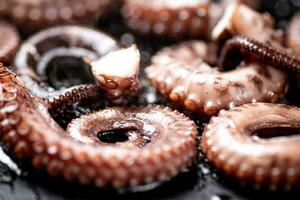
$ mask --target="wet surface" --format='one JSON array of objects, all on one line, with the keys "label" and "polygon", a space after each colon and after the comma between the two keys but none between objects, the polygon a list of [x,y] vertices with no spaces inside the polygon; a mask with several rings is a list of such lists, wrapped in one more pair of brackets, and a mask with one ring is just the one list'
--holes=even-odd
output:
[{"label": "wet surface", "polygon": [[[135,188],[131,188],[117,191],[83,186],[71,183],[67,183],[59,178],[50,177],[43,172],[38,172],[32,169],[28,163],[15,159],[4,147],[4,151],[0,150],[0,200],[63,200],[103,199],[107,198],[112,199],[197,199],[220,200],[243,199],[292,199],[292,194],[278,193],[268,193],[265,191],[253,191],[247,186],[241,186],[217,173],[213,167],[209,166],[206,159],[200,154],[197,162],[190,170],[163,184],[153,184]],[[116,14],[104,22],[99,22],[98,27],[116,36],[126,46],[136,41],[141,51],[143,68],[147,65],[152,54],[164,46],[174,43],[176,41],[170,41],[163,39],[147,38],[138,36],[134,36],[124,27],[120,15]],[[264,10],[270,11],[273,15],[276,14],[277,23],[278,27],[285,28],[287,24],[285,20],[289,18],[294,11],[300,7],[300,0],[290,0],[292,1],[283,0],[279,1],[269,0],[263,3]],[[124,103],[125,105],[132,104],[144,105],[152,103],[168,105],[165,100],[156,94],[153,88],[151,88],[146,80],[142,77],[142,88],[138,95]],[[85,102],[80,105],[74,105],[72,109],[60,116],[55,116],[55,119],[64,127],[73,118],[85,113],[107,106],[108,102],[100,102],[96,104],[90,104],[90,102]],[[300,105],[299,83],[293,82],[286,98],[281,100],[281,102],[296,105]],[[199,128],[200,134],[205,124],[201,120],[194,118]]]}]

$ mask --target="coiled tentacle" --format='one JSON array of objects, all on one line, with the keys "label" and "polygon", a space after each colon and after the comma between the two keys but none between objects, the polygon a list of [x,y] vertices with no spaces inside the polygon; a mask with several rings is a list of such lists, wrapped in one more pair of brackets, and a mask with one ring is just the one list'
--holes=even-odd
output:
[{"label": "coiled tentacle", "polygon": [[238,181],[244,184],[247,183],[251,186],[258,189],[262,187],[271,190],[282,190],[300,189],[300,173],[299,169],[300,157],[294,153],[299,151],[300,143],[300,139],[298,135],[287,136],[290,134],[299,133],[300,125],[300,108],[280,104],[260,103],[253,103],[237,107],[228,111],[222,110],[217,117],[213,117],[205,128],[201,142],[202,149],[206,156],[216,167],[227,175],[233,177]]},{"label": "coiled tentacle", "polygon": [[[150,183],[156,181],[164,181],[176,175],[191,164],[196,156],[196,142],[197,130],[195,124],[184,115],[170,109],[157,106],[133,107],[123,108],[119,107],[104,109],[93,114],[87,115],[73,121],[66,132],[58,126],[49,114],[47,104],[40,99],[32,96],[19,78],[5,67],[0,66],[0,126],[2,141],[14,151],[17,156],[31,160],[33,167],[40,169],[46,169],[51,176],[61,176],[69,181],[76,180],[83,184],[92,184],[100,187],[104,186],[118,188],[129,186],[133,186]],[[106,135],[110,132],[117,132],[121,130],[125,131],[120,134],[128,135],[130,141],[111,144],[106,140],[97,139],[97,135]],[[65,97],[58,101],[68,103],[71,98]]]}]

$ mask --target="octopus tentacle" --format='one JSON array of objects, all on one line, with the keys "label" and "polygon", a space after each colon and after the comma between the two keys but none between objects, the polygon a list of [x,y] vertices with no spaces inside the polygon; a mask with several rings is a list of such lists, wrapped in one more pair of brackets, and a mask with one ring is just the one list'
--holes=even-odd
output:
[{"label": "octopus tentacle", "polygon": [[[2,141],[13,150],[17,156],[30,159],[35,168],[44,169],[52,176],[63,176],[67,181],[76,180],[84,184],[92,184],[98,186],[111,186],[116,188],[139,185],[155,181],[163,181],[178,174],[182,170],[190,165],[196,156],[196,142],[197,130],[195,124],[184,115],[170,109],[156,106],[121,108],[109,108],[90,115],[84,116],[72,122],[67,133],[54,122],[47,111],[45,103],[40,99],[32,96],[19,78],[5,67],[0,66],[0,90],[1,94],[0,103],[0,125]],[[150,142],[141,146],[137,143],[133,145],[108,144],[95,140],[95,135],[100,131],[111,131],[124,128],[137,128],[130,131],[135,131],[139,138],[146,136],[150,137]],[[84,142],[74,137],[72,127],[79,131],[82,137],[89,137],[94,143]],[[82,126],[77,127],[76,122],[85,124],[91,130],[82,130]]]},{"label": "octopus tentacle", "polygon": [[4,21],[0,21],[0,62],[6,64],[6,65],[11,64],[11,62],[20,45],[20,42],[21,40],[18,32],[14,26]]},{"label": "octopus tentacle", "polygon": [[[166,1],[154,0],[150,1],[146,0],[125,0],[122,9],[122,13],[129,28],[142,34],[150,34],[156,36],[166,36],[177,39],[180,38],[207,38],[212,29],[221,17],[227,5],[231,3],[231,1],[225,0],[219,1],[219,3],[215,3],[210,0],[188,0],[184,1],[172,0],[164,0]],[[239,2],[255,6],[252,1],[242,0],[237,0]]]},{"label": "octopus tentacle", "polygon": [[[77,26],[59,26],[43,30],[32,36],[24,42],[17,54],[14,61],[14,65],[21,78],[32,93],[37,96],[46,99],[48,99],[58,95],[64,90],[63,88],[70,85],[65,86],[64,82],[59,85],[53,87],[41,77],[47,77],[47,70],[50,64],[57,59],[66,60],[68,63],[68,59],[73,59],[77,62],[80,62],[80,67],[86,74],[90,74],[89,69],[83,69],[82,65],[84,65],[83,59],[90,59],[92,60],[97,59],[107,54],[120,48],[120,46],[117,41],[108,35],[99,31],[89,28]],[[70,76],[68,71],[63,71],[63,70],[68,64],[63,62],[63,67],[58,65],[58,70],[62,71],[66,74],[67,77]],[[85,80],[85,82],[89,83],[93,80]],[[79,74],[80,81],[81,74],[77,73],[75,76]],[[72,66],[78,66],[76,65],[71,62]],[[60,76],[63,72],[59,72]],[[57,84],[58,81],[53,81]],[[62,89],[55,89],[62,87]]]},{"label": "octopus tentacle", "polygon": [[259,101],[275,102],[284,92],[286,84],[286,76],[278,70],[268,66],[264,66],[255,62],[248,62],[242,63],[238,69],[227,72],[220,72],[206,64],[204,60],[211,51],[208,45],[202,42],[193,41],[184,43],[171,47],[167,47],[153,57],[152,61],[152,65],[146,68],[146,74],[149,79],[151,84],[162,94],[167,97],[173,102],[184,107],[188,110],[199,114],[211,116],[217,114],[220,109],[227,109],[242,104]]},{"label": "octopus tentacle", "polygon": [[59,92],[56,96],[52,96],[50,100],[49,98],[47,101],[49,113],[57,113],[62,112],[68,107],[76,103],[83,101],[83,100],[95,97],[100,97],[101,95],[101,91],[98,85],[94,84],[87,84],[85,85],[80,85],[69,88],[60,93]]},{"label": "octopus tentacle", "polygon": [[[274,21],[272,17],[268,14],[262,14],[252,9],[246,5],[241,3],[238,1],[234,1],[226,8],[222,17],[212,31],[212,39],[216,41],[223,41],[235,35],[240,35],[245,36],[251,38],[255,38],[261,42],[267,43],[276,46],[280,46],[283,42],[283,32],[280,30],[274,30]],[[259,37],[256,36],[259,35]]]},{"label": "octopus tentacle", "polygon": [[237,36],[227,41],[223,49],[220,57],[219,70],[222,70],[224,66],[228,65],[227,61],[228,62],[232,62],[230,54],[238,52],[244,55],[253,57],[261,62],[266,64],[271,65],[285,71],[290,72],[295,75],[299,77],[300,67],[300,60],[299,56],[293,54],[285,50],[275,48],[268,45],[249,38],[240,36]]},{"label": "octopus tentacle", "polygon": [[[196,151],[194,141],[195,143],[196,131],[195,126],[191,121],[187,121],[184,116],[167,108],[162,108],[158,106],[148,106],[144,107],[135,107],[121,108],[123,107],[110,108],[88,115],[79,118],[74,120],[68,125],[67,132],[74,138],[84,143],[91,144],[95,144],[99,143],[97,134],[107,130],[109,126],[113,130],[127,130],[128,141],[109,145],[117,150],[125,148],[136,152],[133,154],[139,154],[143,152],[138,159],[147,165],[143,167],[138,165],[134,166],[137,174],[128,180],[124,177],[116,184],[124,185],[127,181],[134,185],[140,182],[147,182],[155,180],[164,181],[169,176],[173,176],[186,167],[191,165]],[[175,160],[172,155],[177,149],[179,151]],[[157,152],[155,155],[147,156],[152,150]],[[157,164],[162,161],[165,164]],[[179,128],[181,131],[174,131]],[[160,150],[160,145],[164,146]],[[117,167],[115,173],[118,174]]]},{"label": "octopus tentacle", "polygon": [[300,13],[296,13],[294,17],[292,19],[289,26],[287,38],[287,42],[288,46],[292,48],[293,50],[299,54],[300,54],[300,39],[299,35],[300,33],[300,27],[299,23],[300,19]]},{"label": "octopus tentacle", "polygon": [[39,30],[52,26],[60,24],[75,24],[73,23],[89,24],[99,17],[102,17],[108,13],[114,7],[115,1],[111,0],[65,0],[67,1],[56,0],[1,0],[0,3],[2,5],[0,11],[0,15],[6,16],[8,18],[22,30],[22,32],[28,34],[33,32]]},{"label": "octopus tentacle", "polygon": [[[218,116],[211,119],[204,131],[201,142],[202,150],[210,161],[220,170],[231,176],[235,177],[238,181],[249,183],[257,188],[263,187],[267,187],[271,190],[282,189],[289,190],[294,188],[299,189],[300,184],[299,157],[294,153],[299,151],[300,140],[298,136],[286,136],[285,130],[290,132],[294,130],[299,132],[300,126],[300,109],[298,108],[280,104],[260,103],[255,103],[243,105],[227,111],[223,110]],[[265,136],[269,139],[259,137],[259,133],[268,135]],[[281,131],[283,136],[272,138],[268,138],[280,134]],[[257,132],[258,136],[252,136]]]},{"label": "octopus tentacle", "polygon": [[152,1],[144,0],[125,0],[123,5],[122,12],[125,18],[128,27],[132,29],[141,33],[149,33],[160,36],[169,36],[175,38],[189,37],[189,36],[197,38],[206,36],[208,32],[209,20],[208,14],[209,6],[209,1],[204,0],[190,1],[175,1],[171,0],[165,1],[156,0]]}]

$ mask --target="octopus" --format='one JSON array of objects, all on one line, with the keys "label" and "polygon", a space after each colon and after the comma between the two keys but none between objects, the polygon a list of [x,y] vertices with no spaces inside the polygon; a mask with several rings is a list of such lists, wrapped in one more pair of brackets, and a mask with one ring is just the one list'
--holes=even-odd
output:
[{"label": "octopus", "polygon": [[[0,122],[1,135],[3,143],[13,150],[16,156],[30,160],[33,166],[38,169],[45,169],[50,175],[63,177],[68,181],[77,181],[83,184],[89,184],[101,187],[107,187],[120,188],[167,180],[192,164],[197,154],[196,141],[197,131],[195,123],[182,114],[165,107],[151,105],[143,106],[106,108],[94,113],[82,116],[71,122],[65,132],[48,114],[60,104],[69,103],[69,97],[57,99],[55,103],[47,103],[40,98],[32,96],[19,77],[2,65],[0,71],[0,89],[1,93],[0,106]],[[96,93],[88,92],[81,96],[77,91],[78,98],[72,98],[79,101]],[[119,135],[118,139],[112,139],[112,134]]]},{"label": "octopus", "polygon": [[[17,53],[14,61],[14,65],[20,77],[33,95],[48,100],[62,96],[70,90],[72,86],[77,85],[94,83],[95,78],[99,84],[99,89],[106,91],[108,97],[115,101],[119,101],[123,95],[133,95],[138,90],[139,84],[138,78],[140,57],[139,52],[136,46],[126,48],[121,46],[117,41],[108,35],[90,28],[70,25],[49,28],[41,31],[28,38],[22,45]],[[124,65],[115,61],[125,57],[129,65]]]},{"label": "octopus", "polygon": [[211,67],[208,63],[215,59],[216,49],[213,45],[198,41],[192,41],[165,48],[154,56],[152,60],[152,64],[146,68],[146,74],[149,79],[151,84],[164,96],[168,98],[173,102],[189,111],[199,114],[201,116],[211,116],[217,114],[220,109],[227,109],[247,103],[261,101],[274,102],[286,91],[286,75],[279,70],[267,65],[263,65],[257,61],[241,62],[238,68],[230,71],[221,72],[216,69]]},{"label": "octopus", "polygon": [[164,1],[156,0],[152,1],[144,0],[125,0],[123,5],[122,12],[125,18],[127,24],[130,29],[137,31],[143,34],[147,33],[151,33],[158,36],[168,36],[173,38],[188,37],[202,37],[206,36],[208,32],[209,20],[208,16],[209,4],[208,0],[196,0],[178,1],[170,0]]},{"label": "octopus", "polygon": [[299,190],[300,182],[299,165],[300,161],[299,157],[294,153],[299,151],[300,140],[298,135],[300,124],[300,108],[289,106],[283,104],[261,103],[251,103],[234,108],[228,111],[222,110],[217,117],[212,117],[209,123],[204,130],[201,142],[202,149],[209,161],[221,171],[242,183],[252,185],[255,189],[263,188],[271,190],[290,190],[294,189]]},{"label": "octopus", "polygon": [[300,60],[299,56],[288,51],[283,49],[278,49],[271,46],[267,44],[245,37],[239,36],[234,37],[234,38],[227,41],[222,51],[220,58],[220,63],[218,66],[221,71],[223,67],[231,63],[236,62],[237,59],[232,58],[234,57],[236,58],[239,53],[247,57],[251,57],[263,63],[271,65],[280,69],[288,72],[296,77],[300,77]]},{"label": "octopus", "polygon": [[288,31],[287,42],[288,46],[292,48],[296,53],[300,54],[300,40],[299,35],[300,31],[300,27],[299,23],[300,19],[300,13],[296,13],[292,19],[290,24],[289,27]]},{"label": "octopus", "polygon": [[21,40],[18,32],[15,27],[7,22],[3,21],[0,21],[0,63],[3,63],[8,65],[11,64],[12,60],[20,45],[20,40]]},{"label": "octopus", "polygon": [[[216,25],[213,29],[211,38],[215,41],[225,41],[233,36],[238,35],[244,36],[258,40],[260,42],[269,44],[277,47],[281,47],[283,42],[283,32],[280,30],[274,30],[274,21],[272,17],[268,13],[262,14],[254,10],[248,6],[237,1],[235,1],[228,6],[225,10],[223,15]],[[259,37],[256,36],[259,35]]]},{"label": "octopus", "polygon": [[[189,41],[173,46],[164,48],[153,57],[151,65],[146,70],[146,74],[152,85],[164,96],[168,98],[172,102],[187,110],[198,114],[205,117],[215,115],[222,109],[228,109],[242,104],[260,101],[269,102],[274,102],[286,92],[287,88],[287,84],[286,75],[279,70],[273,67],[274,62],[268,63],[262,62],[258,59],[250,59],[248,55],[241,61],[236,59],[236,54],[232,57],[223,53],[223,57],[218,58],[217,53],[219,51],[216,43],[207,43],[200,41]],[[254,38],[255,34],[244,25],[248,20],[253,24],[252,29],[262,34],[261,40],[264,42],[272,41],[274,46],[282,46],[280,36],[277,41],[274,36],[279,34],[271,25],[270,18],[258,13],[247,6],[238,2],[234,2],[226,8],[223,16],[214,29],[212,35],[215,40],[222,40],[233,35],[244,35],[242,37]],[[222,59],[230,61],[230,63],[225,63],[227,67],[231,67],[231,61],[239,67],[230,71],[222,72],[217,60]],[[229,52],[226,44],[222,52]],[[257,47],[256,52],[263,52],[263,49]],[[242,51],[242,47],[239,46],[237,50]],[[217,64],[216,68],[210,67]]]},{"label": "octopus", "polygon": [[4,17],[8,19],[18,26],[19,29],[25,34],[29,34],[48,27],[60,24],[90,24],[98,18],[103,17],[110,11],[114,8],[115,1],[107,0],[67,0],[63,1],[59,0],[0,0],[0,16]]},{"label": "octopus", "polygon": [[[141,34],[148,34],[160,37],[165,36],[176,39],[183,38],[208,38],[211,31],[214,26],[220,18],[227,5],[233,1],[224,0],[217,4],[209,0],[187,0],[183,1],[173,0],[164,0],[166,1],[154,0],[150,1],[146,0],[124,0],[122,9],[122,13],[129,28]],[[243,0],[245,1],[238,0],[237,2],[246,3],[258,8],[259,1],[251,1]]]}]

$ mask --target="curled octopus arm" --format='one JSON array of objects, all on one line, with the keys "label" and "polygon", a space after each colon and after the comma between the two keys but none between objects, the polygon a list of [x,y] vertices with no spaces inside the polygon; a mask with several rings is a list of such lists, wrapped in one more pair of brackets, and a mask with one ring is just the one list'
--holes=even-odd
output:
[{"label": "curled octopus arm", "polygon": [[[49,114],[47,105],[42,99],[32,96],[21,80],[4,66],[0,66],[0,127],[2,141],[19,157],[29,159],[34,167],[38,169],[45,169],[51,176],[60,176],[69,181],[77,181],[83,184],[89,184],[103,187],[124,188],[122,187],[141,185],[149,183],[165,181],[181,172],[192,164],[197,154],[196,145],[197,130],[195,124],[184,115],[170,109],[157,106],[146,106],[122,108],[123,107],[107,108],[92,114],[85,115],[71,122],[66,132],[59,127]],[[97,135],[119,130],[123,130],[128,136],[128,141],[111,144],[98,139]],[[70,101],[69,96],[57,100],[63,104]]]},{"label": "curled octopus arm", "polygon": [[243,56],[247,56],[255,59],[262,63],[273,66],[284,71],[286,71],[296,76],[300,76],[300,57],[286,50],[275,48],[271,46],[243,36],[236,36],[226,42],[222,50],[218,66],[221,71],[225,66],[232,65],[232,61],[240,61],[236,59],[237,54],[234,55],[234,53],[242,54]]}]

